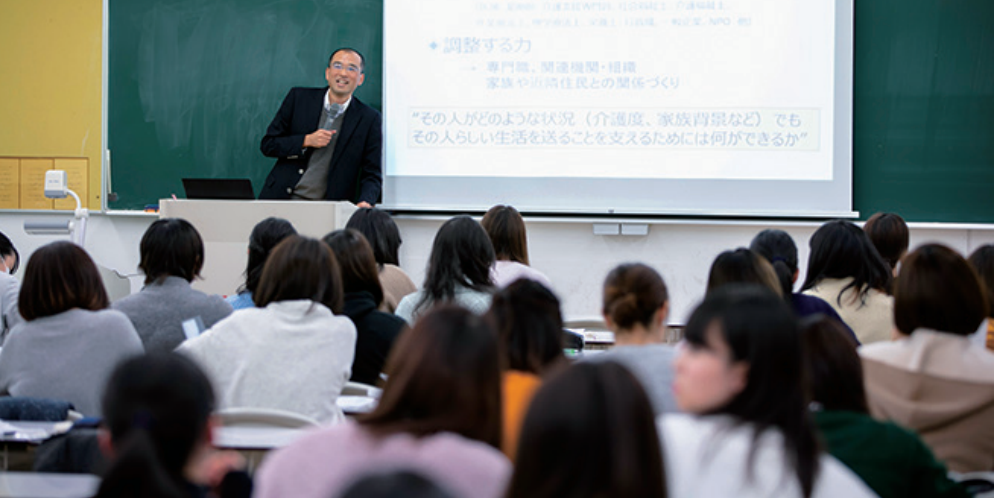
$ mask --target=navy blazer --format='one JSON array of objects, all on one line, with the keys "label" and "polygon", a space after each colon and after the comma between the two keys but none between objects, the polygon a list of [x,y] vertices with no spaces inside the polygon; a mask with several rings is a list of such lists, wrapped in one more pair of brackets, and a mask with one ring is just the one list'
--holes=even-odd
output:
[{"label": "navy blazer", "polygon": [[[357,203],[363,201],[373,204],[379,202],[382,183],[381,162],[382,140],[382,121],[380,113],[353,96],[343,118],[329,166],[326,200],[345,200]],[[303,148],[304,137],[319,128],[319,122],[327,88],[307,88],[295,87],[289,91],[261,141],[260,148],[264,156],[277,158],[277,162],[269,174],[259,195],[259,199],[288,199],[306,169],[314,148]]]}]

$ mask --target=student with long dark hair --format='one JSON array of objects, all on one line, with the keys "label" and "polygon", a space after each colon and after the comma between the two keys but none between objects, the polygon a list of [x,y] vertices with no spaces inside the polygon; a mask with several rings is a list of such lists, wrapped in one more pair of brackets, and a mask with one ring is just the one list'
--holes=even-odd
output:
[{"label": "student with long dark hair", "polygon": [[871,216],[864,224],[863,229],[878,252],[892,270],[893,275],[897,275],[898,264],[909,248],[909,230],[907,224],[901,216],[894,213],[878,212]]},{"label": "student with long dark hair", "polygon": [[208,486],[215,488],[215,496],[222,498],[248,497],[251,492],[251,480],[242,472],[228,472],[242,463],[237,454],[211,450],[211,416],[215,400],[211,385],[202,371],[188,359],[171,353],[157,353],[133,358],[118,365],[109,380],[103,400],[104,416],[100,445],[111,461],[95,498],[180,498],[205,497]]},{"label": "student with long dark hair", "polygon": [[810,252],[806,277],[802,287],[802,293],[820,298],[830,304],[843,320],[854,332],[861,344],[890,340],[893,323],[892,317],[893,301],[889,294],[892,283],[891,270],[878,253],[865,233],[853,223],[841,219],[824,223],[809,240]]},{"label": "student with long dark hair", "polygon": [[537,281],[522,278],[518,280],[495,294],[487,316],[497,331],[506,369],[502,374],[503,428],[502,451],[514,460],[520,427],[533,395],[548,372],[565,363],[566,359],[563,353],[564,332],[559,300],[550,290]]},{"label": "student with long dark hair", "polygon": [[949,479],[944,465],[936,460],[929,448],[913,433],[893,423],[876,420],[870,416],[866,400],[861,360],[841,323],[823,315],[813,315],[803,322],[802,339],[809,390],[815,411],[815,419],[828,453],[837,458],[862,478],[881,498],[930,497],[968,497],[964,489]]},{"label": "student with long dark hair", "polygon": [[108,309],[109,300],[96,266],[83,249],[69,242],[53,242],[36,250],[29,259],[19,297],[20,314],[26,320],[12,329],[0,353],[0,393],[15,396],[52,398],[71,402],[77,411],[89,416],[100,416],[100,397],[107,379],[113,368],[120,360],[143,353],[142,345],[133,325],[122,313]]},{"label": "student with long dark hair", "polygon": [[155,221],[146,231],[140,242],[140,268],[145,275],[145,285],[140,292],[114,302],[111,307],[124,313],[132,321],[147,351],[171,352],[186,338],[182,323],[199,317],[206,329],[232,313],[232,307],[219,296],[206,294],[191,287],[192,281],[198,277],[204,263],[204,247],[200,234],[188,221],[177,218],[167,218]]},{"label": "student with long dark hair", "polygon": [[482,315],[490,305],[493,288],[489,271],[495,260],[494,251],[488,236],[479,223],[468,216],[462,215],[450,219],[441,226],[434,240],[424,283],[421,290],[405,297],[398,306],[396,314],[412,324],[420,315],[435,305],[443,303],[454,303]]},{"label": "student with long dark hair", "polygon": [[782,230],[774,229],[766,229],[757,234],[751,242],[750,250],[760,255],[770,262],[780,284],[782,294],[788,301],[797,316],[804,317],[816,314],[822,314],[837,320],[848,332],[855,344],[859,345],[857,338],[850,327],[845,324],[833,307],[821,298],[792,291],[799,276],[798,257],[797,246],[790,235]]},{"label": "student with long dark hair", "polygon": [[669,297],[668,290],[661,276],[652,268],[643,264],[621,264],[609,272],[603,284],[602,303],[602,313],[607,327],[615,334],[615,346],[607,352],[592,357],[584,361],[615,361],[629,369],[640,381],[650,399],[656,414],[678,411],[672,389],[673,377],[673,361],[676,356],[676,349],[664,343],[669,312]]},{"label": "student with long dark hair", "polygon": [[820,453],[812,420],[807,410],[798,322],[785,302],[769,289],[754,285],[728,285],[708,294],[689,319],[685,334],[686,344],[675,362],[674,392],[679,407],[689,414],[668,414],[659,419],[670,495],[677,497],[722,496],[732,493],[739,497],[861,497],[874,495],[859,479],[835,459]]},{"label": "student with long dark hair", "polygon": [[417,290],[416,286],[409,276],[400,268],[399,257],[399,249],[402,243],[399,229],[389,214],[377,208],[364,208],[356,211],[347,222],[346,228],[356,230],[363,234],[371,246],[378,266],[379,276],[384,293],[384,299],[380,309],[389,313],[394,313],[401,299]]},{"label": "student with long dark hair", "polygon": [[894,312],[897,340],[862,347],[859,351],[862,358],[869,405],[873,415],[893,421],[917,432],[938,458],[954,471],[992,470],[995,417],[993,411],[993,384],[995,380],[995,362],[991,353],[982,346],[972,342],[969,336],[977,330],[985,318],[988,306],[982,284],[966,260],[950,248],[937,244],[925,244],[905,257],[896,283]]},{"label": "student with long dark hair", "polygon": [[462,308],[443,306],[428,313],[399,338],[387,364],[388,379],[375,411],[349,422],[310,433],[270,455],[256,475],[256,498],[324,498],[338,494],[354,480],[374,468],[382,469],[404,467],[423,474],[458,496],[497,497],[503,493],[511,470],[509,462],[498,450],[501,439],[500,363],[496,336],[483,319]]},{"label": "student with long dark hair", "polygon": [[404,320],[394,315],[380,311],[378,307],[382,303],[384,296],[371,247],[361,232],[351,229],[333,231],[322,239],[332,249],[341,270],[344,294],[343,313],[351,319],[357,330],[357,339],[350,380],[366,384],[375,385],[379,383],[381,373],[395,341],[407,324]]},{"label": "student with long dark hair", "polygon": [[290,236],[276,246],[265,263],[259,286],[253,296],[256,307],[240,310],[197,337],[184,343],[176,350],[193,358],[211,378],[217,391],[221,408],[249,407],[279,409],[304,415],[320,422],[338,422],[344,415],[335,402],[349,378],[356,343],[356,328],[348,318],[341,315],[343,295],[340,272],[331,249],[321,241],[301,236]]},{"label": "student with long dark hair", "polygon": [[269,254],[276,245],[288,236],[296,235],[297,231],[290,222],[281,218],[271,217],[263,220],[256,225],[250,234],[248,250],[247,266],[245,272],[245,282],[238,290],[236,294],[230,296],[225,300],[236,310],[255,306],[252,299],[253,293],[258,286],[264,264]]},{"label": "student with long dark hair", "polygon": [[493,281],[497,288],[502,288],[521,278],[528,278],[539,282],[548,288],[552,287],[548,278],[543,274],[530,266],[525,222],[520,213],[513,206],[495,205],[482,217],[481,224],[491,241],[494,249],[496,259],[492,272]]},{"label": "student with long dark hair", "polygon": [[667,496],[659,439],[650,402],[640,384],[627,369],[613,362],[598,363],[579,363],[553,375],[539,390],[525,419],[515,470],[506,497],[554,498],[615,497],[662,498]]}]

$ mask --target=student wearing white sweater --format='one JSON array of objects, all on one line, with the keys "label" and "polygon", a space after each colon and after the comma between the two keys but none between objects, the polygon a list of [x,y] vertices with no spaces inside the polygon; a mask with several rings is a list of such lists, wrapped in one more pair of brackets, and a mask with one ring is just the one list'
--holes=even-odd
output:
[{"label": "student wearing white sweater", "polygon": [[347,316],[334,314],[341,310],[343,297],[340,273],[331,250],[321,241],[292,235],[276,246],[266,261],[258,288],[253,295],[256,307],[238,311],[199,336],[183,343],[177,350],[198,362],[212,380],[219,398],[219,408],[249,407],[277,409],[298,413],[322,422],[336,422],[344,417],[335,402],[350,375],[356,340],[356,328]]},{"label": "student wearing white sweater", "polygon": [[758,285],[730,284],[711,292],[690,317],[685,335],[686,343],[675,362],[674,394],[679,407],[688,414],[663,415],[658,420],[664,455],[668,493],[671,498],[716,496],[759,497],[871,497],[875,494],[844,465],[820,451],[813,421],[807,410],[803,384],[800,334],[793,313],[784,301],[771,291]]}]

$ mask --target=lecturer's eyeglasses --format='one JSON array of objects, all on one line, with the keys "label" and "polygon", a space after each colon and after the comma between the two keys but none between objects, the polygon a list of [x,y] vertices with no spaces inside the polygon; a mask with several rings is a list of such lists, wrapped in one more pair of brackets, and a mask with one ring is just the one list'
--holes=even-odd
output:
[{"label": "lecturer's eyeglasses", "polygon": [[354,65],[346,66],[339,62],[333,62],[331,65],[332,68],[336,70],[340,70],[344,68],[347,71],[351,73],[359,73],[359,67]]}]

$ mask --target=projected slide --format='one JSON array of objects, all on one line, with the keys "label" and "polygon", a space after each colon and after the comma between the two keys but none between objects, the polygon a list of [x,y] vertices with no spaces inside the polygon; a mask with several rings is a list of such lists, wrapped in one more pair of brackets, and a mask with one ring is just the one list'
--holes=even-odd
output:
[{"label": "projected slide", "polygon": [[802,2],[787,0],[739,1],[551,1],[387,0],[385,14],[385,108],[388,175],[419,176],[547,177],[830,180],[832,176],[834,4],[824,1]]},{"label": "projected slide", "polygon": [[851,125],[852,105],[852,0],[658,0],[568,1],[384,0],[384,57],[385,205],[392,208],[433,211],[484,210],[496,203],[508,203],[529,212],[687,214],[691,215],[825,217],[852,215]]}]

